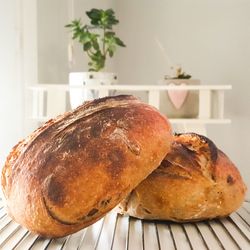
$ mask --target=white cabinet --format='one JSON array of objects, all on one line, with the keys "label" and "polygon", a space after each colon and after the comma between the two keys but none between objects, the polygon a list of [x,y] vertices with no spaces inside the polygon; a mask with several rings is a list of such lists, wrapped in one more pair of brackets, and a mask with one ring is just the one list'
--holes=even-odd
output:
[{"label": "white cabinet", "polygon": [[[190,85],[186,86],[148,85],[126,85],[120,84],[118,85],[99,85],[76,87],[73,88],[95,90],[99,92],[99,96],[103,96],[103,92],[108,93],[108,90],[124,91],[133,93],[142,91],[147,92],[148,97],[147,99],[149,104],[158,108],[160,104],[160,92],[163,91],[174,90],[179,91],[177,90],[199,91],[199,110],[197,118],[175,119],[169,119],[173,126],[176,132],[186,132],[190,131],[199,133],[206,134],[206,124],[228,124],[232,121],[224,117],[224,92],[233,88],[229,85]],[[71,87],[65,84],[39,84],[29,87],[29,95],[32,94],[32,104],[29,118],[41,122],[43,122],[60,114],[67,110],[67,97]]]}]

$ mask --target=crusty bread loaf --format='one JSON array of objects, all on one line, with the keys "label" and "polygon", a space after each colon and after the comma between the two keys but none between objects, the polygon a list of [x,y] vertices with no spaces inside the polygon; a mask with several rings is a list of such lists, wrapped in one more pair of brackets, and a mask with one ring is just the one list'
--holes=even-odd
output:
[{"label": "crusty bread loaf", "polygon": [[169,220],[182,222],[183,221],[194,221],[218,217],[223,217],[228,215],[240,207],[244,199],[246,188],[238,171],[234,165],[225,154],[216,147],[212,141],[205,137],[194,133],[176,135],[172,147],[171,151],[165,158],[159,167],[135,188],[131,193],[120,205],[120,212],[128,214],[132,216],[144,219]]},{"label": "crusty bread loaf", "polygon": [[31,231],[46,237],[60,237],[77,231],[93,223],[102,217],[130,193],[132,189],[156,168],[169,150],[173,138],[168,120],[155,109],[131,96],[117,96],[104,98],[88,102],[74,110],[47,122],[27,138],[14,147],[7,160],[2,172],[2,187],[6,200],[9,213],[15,221],[23,225]]}]

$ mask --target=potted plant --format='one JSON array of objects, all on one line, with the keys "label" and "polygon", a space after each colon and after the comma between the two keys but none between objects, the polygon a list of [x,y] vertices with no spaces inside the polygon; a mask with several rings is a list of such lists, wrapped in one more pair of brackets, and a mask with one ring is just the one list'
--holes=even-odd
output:
[{"label": "potted plant", "polygon": [[[101,71],[105,68],[107,59],[113,57],[117,47],[125,47],[124,43],[116,34],[113,30],[113,26],[118,24],[119,22],[116,18],[113,9],[108,9],[106,10],[93,8],[85,13],[90,18],[90,24],[83,25],[80,19],[74,20],[64,27],[69,28],[72,33],[72,39],[78,41],[82,46],[83,50],[89,58],[89,72],[78,72],[70,73],[69,81],[71,86],[78,86],[92,84],[111,84],[117,81],[117,77],[116,74]],[[96,98],[96,91],[91,91],[85,90],[81,93],[76,89],[71,89],[70,94],[71,103],[72,109],[86,100]],[[76,96],[80,97],[82,99],[77,101]]]},{"label": "potted plant", "polygon": [[[199,98],[198,91],[178,90],[167,90],[167,96],[161,96],[163,100],[160,105],[160,109],[170,118],[193,118],[197,117],[199,112],[198,107]],[[175,65],[170,67],[170,73],[164,77],[163,83],[169,85],[199,85],[201,81],[197,79],[193,79],[191,75],[185,73],[180,65]]]}]

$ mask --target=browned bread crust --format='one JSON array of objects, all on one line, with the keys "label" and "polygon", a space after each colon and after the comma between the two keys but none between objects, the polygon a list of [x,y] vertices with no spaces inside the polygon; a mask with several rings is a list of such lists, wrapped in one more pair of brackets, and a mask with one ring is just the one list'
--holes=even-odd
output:
[{"label": "browned bread crust", "polygon": [[14,147],[7,160],[2,172],[2,186],[9,212],[13,219],[30,230],[46,237],[60,237],[77,231],[97,221],[120,202],[142,180],[156,168],[170,149],[172,135],[169,123],[157,110],[131,96],[119,96],[100,99],[88,102],[74,110],[47,122],[27,138]]},{"label": "browned bread crust", "polygon": [[158,169],[157,169],[136,187],[127,198],[120,205],[120,213],[126,213],[132,216],[144,219],[169,220],[182,222],[183,221],[194,221],[219,217],[223,217],[228,215],[240,207],[244,199],[246,187],[236,167],[223,152],[218,149],[212,141],[205,137],[194,133],[189,133],[185,134],[179,134],[175,136],[171,151],[165,158]]}]

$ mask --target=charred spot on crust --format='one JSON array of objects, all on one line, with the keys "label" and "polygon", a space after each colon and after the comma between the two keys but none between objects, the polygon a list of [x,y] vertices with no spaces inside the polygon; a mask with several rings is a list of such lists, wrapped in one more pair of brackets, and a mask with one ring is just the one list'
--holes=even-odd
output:
[{"label": "charred spot on crust", "polygon": [[80,131],[76,129],[72,132],[70,132],[66,131],[58,137],[61,138],[57,141],[59,142],[54,142],[54,144],[53,148],[58,148],[57,151],[62,151],[64,152],[77,150],[79,148],[85,147],[85,144],[86,146],[88,142],[88,138],[84,137],[84,134]]},{"label": "charred spot on crust", "polygon": [[199,138],[201,142],[208,144],[208,145],[210,152],[212,162],[215,163],[217,161],[218,155],[218,150],[216,146],[213,142],[213,141],[208,138],[205,136],[199,134],[193,133],[176,133],[173,135],[177,136],[188,135],[192,136],[197,137]]},{"label": "charred spot on crust", "polygon": [[123,169],[125,165],[125,161],[126,159],[124,153],[121,149],[117,148],[114,148],[108,155],[108,159],[110,160],[110,164],[108,165],[107,170],[111,175],[114,178],[119,176]]},{"label": "charred spot on crust", "polygon": [[103,126],[99,123],[92,125],[90,132],[90,135],[95,138],[99,137],[101,135],[103,127],[101,127]]},{"label": "charred spot on crust", "polygon": [[213,141],[206,137],[205,136],[194,133],[191,133],[191,134],[200,138],[203,142],[208,144],[210,152],[212,162],[215,163],[217,161],[218,155],[218,150],[216,146],[213,142]]},{"label": "charred spot on crust", "polygon": [[75,138],[70,139],[72,140],[66,140],[68,141],[64,143],[63,148],[62,150],[69,151],[67,150],[71,150],[73,151],[77,149],[78,147],[79,149],[79,143],[76,139],[75,141]]},{"label": "charred spot on crust", "polygon": [[115,149],[108,154],[108,156],[109,160],[113,163],[114,162],[118,162],[124,158],[123,150],[122,152],[121,150],[117,148],[118,149]]},{"label": "charred spot on crust", "polygon": [[110,100],[118,101],[121,100],[136,100],[138,99],[131,95],[119,95],[117,96],[109,96],[93,100],[94,101],[90,101],[86,103],[86,106],[94,106],[107,101]]},{"label": "charred spot on crust", "polygon": [[65,198],[65,193],[64,186],[52,176],[50,176],[45,180],[44,189],[44,193],[47,198],[54,204],[59,206],[63,205]]},{"label": "charred spot on crust", "polygon": [[91,209],[87,215],[89,217],[90,217],[96,214],[99,210],[97,208],[93,208],[92,211]]},{"label": "charred spot on crust", "polygon": [[92,147],[88,150],[88,158],[92,163],[96,163],[100,161],[101,160],[101,156],[100,153],[96,148]]},{"label": "charred spot on crust", "polygon": [[179,144],[177,148],[176,148],[179,154],[180,154],[186,158],[189,159],[191,157],[195,157],[196,153],[196,151],[194,151],[189,148],[185,144],[181,144],[180,146]]},{"label": "charred spot on crust", "polygon": [[171,167],[172,165],[173,164],[166,159],[164,159],[161,163],[161,165],[157,168],[159,169],[160,168],[164,169],[165,168]]},{"label": "charred spot on crust", "polygon": [[227,182],[229,185],[233,185],[235,181],[234,180],[232,176],[230,175],[228,175],[227,178]]}]

